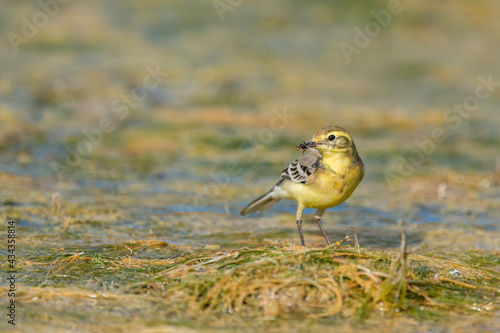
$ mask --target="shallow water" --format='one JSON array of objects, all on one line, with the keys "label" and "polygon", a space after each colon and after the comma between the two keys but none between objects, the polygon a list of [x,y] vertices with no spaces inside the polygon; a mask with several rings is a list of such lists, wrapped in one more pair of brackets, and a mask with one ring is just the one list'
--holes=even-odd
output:
[{"label": "shallow water", "polygon": [[[499,49],[500,25],[494,14],[500,9],[493,1],[404,2],[402,12],[348,62],[339,48],[341,42],[354,43],[355,29],[374,19],[369,12],[387,9],[387,3],[379,1],[363,4],[288,1],[272,4],[265,1],[243,2],[221,20],[210,2],[198,1],[191,3],[151,1],[141,5],[133,1],[107,1],[105,5],[95,2],[72,2],[59,8],[58,13],[15,53],[8,37],[0,40],[0,199],[2,220],[17,220],[19,260],[99,252],[136,241],[159,241],[179,249],[199,249],[216,246],[226,249],[275,244],[298,244],[294,202],[282,201],[270,211],[241,218],[240,209],[273,186],[283,168],[301,154],[294,148],[321,127],[332,124],[349,128],[367,168],[365,179],[347,203],[327,211],[322,221],[331,239],[340,240],[354,228],[363,248],[398,249],[402,225],[407,229],[409,251],[483,251],[484,256],[497,255],[500,248],[500,138]],[[23,16],[31,18],[41,7],[10,1],[0,15],[0,34],[23,33]],[[482,92],[492,92],[465,116],[449,111],[457,103],[465,103],[483,83]],[[324,240],[311,218],[312,210],[308,210],[304,227],[307,246],[324,247]],[[139,101],[131,98],[154,68],[160,68],[160,82]],[[33,288],[47,282],[41,272],[27,268],[20,282]],[[19,320],[34,325],[44,321],[35,316],[20,314]],[[442,129],[447,140],[432,140],[435,129]],[[485,329],[498,327],[498,322],[486,321]],[[74,155],[78,149],[87,150],[83,157]],[[102,131],[104,119],[108,119],[108,132]],[[72,281],[55,285],[72,287]]]}]

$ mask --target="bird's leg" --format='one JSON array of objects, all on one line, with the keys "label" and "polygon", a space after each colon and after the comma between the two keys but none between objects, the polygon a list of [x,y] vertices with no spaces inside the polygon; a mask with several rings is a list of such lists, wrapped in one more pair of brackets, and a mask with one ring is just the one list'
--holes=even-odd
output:
[{"label": "bird's leg", "polygon": [[321,221],[320,219],[323,214],[325,210],[318,209],[316,213],[315,214],[314,219],[316,223],[321,231],[328,245],[331,245],[331,243],[321,223]]},{"label": "bird's leg", "polygon": [[302,220],[296,220],[299,232],[301,243],[302,246],[305,246],[304,237],[303,239],[302,224]]},{"label": "bird's leg", "polygon": [[303,205],[299,204],[297,211],[296,218],[297,225],[300,237],[302,247],[303,246],[305,246],[304,237],[303,239],[302,223],[302,219],[303,215],[304,207]]}]

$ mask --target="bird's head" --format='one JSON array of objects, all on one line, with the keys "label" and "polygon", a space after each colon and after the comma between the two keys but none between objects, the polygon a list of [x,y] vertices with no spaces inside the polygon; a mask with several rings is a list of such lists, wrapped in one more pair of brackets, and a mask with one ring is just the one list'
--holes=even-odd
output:
[{"label": "bird's head", "polygon": [[354,143],[348,131],[341,127],[337,126],[329,126],[321,129],[313,135],[311,141],[304,143],[302,143],[299,147],[307,148],[305,147],[313,148],[319,150],[322,154],[335,153],[347,153],[355,151]]}]

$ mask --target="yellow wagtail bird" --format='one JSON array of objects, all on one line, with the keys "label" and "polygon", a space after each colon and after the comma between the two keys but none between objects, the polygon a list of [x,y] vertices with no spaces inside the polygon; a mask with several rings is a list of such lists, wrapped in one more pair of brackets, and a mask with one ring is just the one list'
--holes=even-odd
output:
[{"label": "yellow wagtail bird", "polygon": [[326,209],[334,207],[344,202],[351,195],[363,178],[365,170],[363,162],[359,156],[353,140],[348,131],[338,126],[329,126],[319,130],[308,143],[303,142],[296,148],[305,152],[301,157],[288,165],[281,175],[281,180],[267,193],[256,199],[240,212],[242,216],[253,212],[266,210],[282,199],[292,199],[297,201],[298,205],[296,220],[302,246],[305,246],[302,229],[303,212],[305,207],[317,209],[314,219],[329,246],[331,244],[321,223],[320,219]]}]

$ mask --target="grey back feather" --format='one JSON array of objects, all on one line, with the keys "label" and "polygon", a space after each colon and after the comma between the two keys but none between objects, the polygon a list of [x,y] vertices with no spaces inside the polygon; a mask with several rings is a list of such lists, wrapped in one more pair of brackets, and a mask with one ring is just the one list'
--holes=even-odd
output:
[{"label": "grey back feather", "polygon": [[321,164],[321,154],[319,151],[315,150],[317,153],[315,154],[309,151],[306,152],[298,159],[289,164],[287,168],[282,172],[281,177],[286,179],[290,179],[293,183],[302,183],[307,184],[308,178],[313,174],[314,174]]}]

